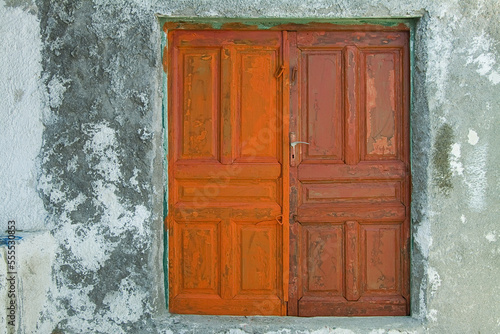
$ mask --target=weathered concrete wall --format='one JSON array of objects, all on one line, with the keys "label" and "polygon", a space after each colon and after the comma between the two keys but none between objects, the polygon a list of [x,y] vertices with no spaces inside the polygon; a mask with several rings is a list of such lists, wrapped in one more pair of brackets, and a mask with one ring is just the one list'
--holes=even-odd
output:
[{"label": "weathered concrete wall", "polygon": [[[19,333],[177,333],[182,331],[248,333],[399,333],[444,333],[471,332],[492,333],[500,331],[500,228],[496,220],[500,212],[500,152],[495,145],[500,142],[500,46],[500,5],[497,0],[465,1],[288,0],[284,1],[216,0],[203,2],[193,1],[61,1],[0,0],[1,63],[0,164],[0,225],[5,231],[8,219],[16,219],[17,228],[30,231],[18,245]],[[157,14],[166,17],[311,18],[337,19],[342,18],[416,17],[413,72],[412,141],[413,186],[412,318],[319,319],[171,316],[166,312],[164,296],[162,219],[164,184],[162,108],[161,30]],[[0,297],[4,299],[6,267],[0,265]],[[0,333],[7,329],[4,311],[0,311]]]}]

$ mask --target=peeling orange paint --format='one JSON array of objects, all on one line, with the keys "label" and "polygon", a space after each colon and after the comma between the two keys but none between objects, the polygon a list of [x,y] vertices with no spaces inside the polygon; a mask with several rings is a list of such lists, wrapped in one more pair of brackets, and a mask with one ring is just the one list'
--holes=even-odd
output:
[{"label": "peeling orange paint", "polygon": [[282,162],[283,156],[282,135],[276,121],[281,118],[281,80],[274,75],[281,64],[282,32],[247,32],[174,30],[172,34],[173,40],[168,57],[178,61],[170,70],[170,85],[169,131],[173,141],[169,151],[170,189],[168,226],[172,234],[170,241],[170,312],[178,313],[244,315],[286,315],[284,281],[284,229],[289,227],[275,218],[283,215]]}]

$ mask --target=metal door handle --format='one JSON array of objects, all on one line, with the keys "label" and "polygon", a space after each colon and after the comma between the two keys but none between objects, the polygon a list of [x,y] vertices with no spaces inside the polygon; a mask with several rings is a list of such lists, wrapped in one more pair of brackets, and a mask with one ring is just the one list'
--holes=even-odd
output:
[{"label": "metal door handle", "polygon": [[296,166],[296,159],[297,159],[296,155],[296,151],[295,146],[298,144],[305,144],[309,145],[309,143],[308,142],[296,141],[292,141],[290,144],[291,148],[290,165],[293,166],[291,167]]},{"label": "metal door handle", "polygon": [[298,144],[305,144],[309,145],[311,143],[299,141],[295,141],[291,143],[290,142],[291,147],[294,147]]}]

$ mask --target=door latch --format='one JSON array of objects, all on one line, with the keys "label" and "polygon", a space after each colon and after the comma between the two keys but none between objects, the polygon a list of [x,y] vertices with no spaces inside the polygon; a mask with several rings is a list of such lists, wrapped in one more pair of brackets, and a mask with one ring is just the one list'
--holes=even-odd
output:
[{"label": "door latch", "polygon": [[289,144],[293,147],[297,145],[298,144],[305,144],[309,145],[311,143],[299,141],[295,141]]},{"label": "door latch", "polygon": [[302,141],[296,141],[296,134],[293,132],[291,132],[290,135],[290,148],[291,146],[290,155],[290,165],[292,166],[296,166],[296,158],[297,160],[296,151],[296,145],[300,144],[304,144],[309,145],[310,143]]}]

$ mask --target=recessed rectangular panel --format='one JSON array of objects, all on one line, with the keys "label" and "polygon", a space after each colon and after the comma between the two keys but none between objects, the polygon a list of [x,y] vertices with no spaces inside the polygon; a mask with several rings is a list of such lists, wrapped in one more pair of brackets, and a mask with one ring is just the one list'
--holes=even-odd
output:
[{"label": "recessed rectangular panel", "polygon": [[180,51],[183,80],[182,99],[182,114],[176,116],[181,119],[182,143],[180,154],[180,159],[202,159],[217,160],[219,149],[219,100],[220,91],[219,87],[220,75],[220,49],[209,48],[205,49],[196,49],[182,48]]},{"label": "recessed rectangular panel", "polygon": [[236,67],[239,78],[236,83],[238,92],[237,101],[237,132],[235,136],[236,143],[235,147],[237,161],[253,162],[266,161],[278,161],[277,143],[279,130],[278,121],[278,110],[277,81],[276,76],[278,64],[278,54],[277,49],[261,48],[255,47],[251,49],[238,50]]},{"label": "recessed rectangular panel", "polygon": [[180,292],[212,294],[218,294],[219,271],[220,261],[219,247],[220,237],[220,222],[176,222],[175,227],[175,233],[179,247],[177,253],[179,257],[176,263],[181,267],[178,272],[181,276],[181,282]]},{"label": "recessed rectangular panel", "polygon": [[302,252],[301,261],[303,269],[304,289],[304,295],[341,295],[343,290],[343,273],[344,269],[343,252],[344,245],[343,236],[343,229],[341,224],[326,224],[322,223],[321,225],[311,224],[301,226],[302,244]]},{"label": "recessed rectangular panel", "polygon": [[177,185],[178,189],[178,198],[180,202],[193,202],[200,206],[204,203],[221,202],[276,202],[277,198],[277,181],[247,180],[232,180],[229,178],[222,178],[216,181],[186,180],[178,181]]},{"label": "recessed rectangular panel", "polygon": [[364,281],[362,284],[364,291],[371,294],[386,293],[390,291],[398,291],[400,287],[401,268],[400,257],[400,252],[401,224],[386,225],[378,224],[361,224],[361,256],[363,260]]},{"label": "recessed rectangular panel", "polygon": [[365,179],[380,180],[395,179],[399,180],[403,179],[407,173],[407,166],[400,161],[394,160],[390,161],[379,161],[375,162],[371,161],[363,161],[355,165],[333,164],[305,164],[301,165],[298,171],[300,180],[323,181],[333,180],[346,181],[351,181],[355,179]]},{"label": "recessed rectangular panel", "polygon": [[351,220],[362,221],[387,221],[404,220],[406,216],[406,207],[400,203],[347,203],[318,203],[301,205],[298,209],[298,216],[301,221],[309,222],[317,220],[327,222],[335,222]]},{"label": "recessed rectangular panel", "polygon": [[333,50],[329,51],[305,51],[302,53],[305,84],[303,94],[304,115],[305,117],[303,127],[304,134],[300,139],[309,143],[303,147],[302,151],[306,152],[303,157],[303,161],[320,159],[323,160],[341,160],[343,148],[342,99],[342,57],[341,50]]},{"label": "recessed rectangular panel", "polygon": [[277,248],[276,222],[271,221],[262,223],[248,222],[239,222],[235,224],[237,237],[236,254],[236,264],[237,268],[236,273],[237,294],[272,294],[277,284]]},{"label": "recessed rectangular panel", "polygon": [[394,52],[368,51],[363,54],[364,58],[365,96],[364,116],[365,136],[365,144],[364,151],[367,158],[373,157],[377,158],[394,159],[398,153],[398,119],[399,103],[400,97],[397,97],[401,90],[396,86],[400,84],[398,65],[399,63],[399,52]]},{"label": "recessed rectangular panel", "polygon": [[359,202],[372,203],[395,202],[399,200],[400,186],[400,182],[343,182],[321,183],[302,183],[303,203],[317,203],[330,202],[334,203],[347,202]]}]

